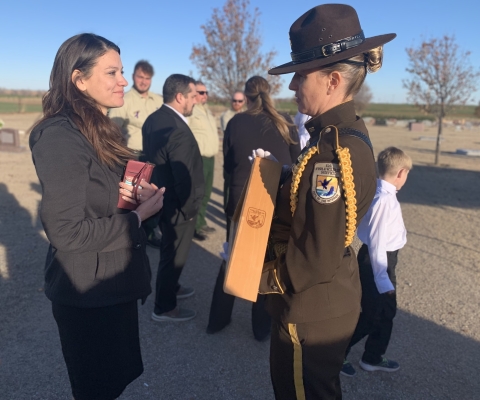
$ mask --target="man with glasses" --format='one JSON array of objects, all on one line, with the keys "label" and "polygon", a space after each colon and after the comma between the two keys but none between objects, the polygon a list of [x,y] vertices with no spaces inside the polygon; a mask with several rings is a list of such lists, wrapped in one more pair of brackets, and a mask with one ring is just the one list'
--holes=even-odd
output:
[{"label": "man with glasses", "polygon": [[220,119],[220,123],[222,132],[225,132],[228,123],[233,116],[239,112],[243,111],[244,103],[245,105],[245,99],[243,91],[236,91],[233,95],[231,101],[231,108],[227,109],[224,113],[221,114]]},{"label": "man with glasses", "polygon": [[[149,91],[154,73],[154,70],[151,64],[144,60],[139,60],[134,67],[133,80],[133,86],[124,96],[124,105],[119,108],[113,108],[109,110],[109,117],[120,127],[129,147],[135,150],[142,151],[142,127],[147,117],[162,106],[163,102],[163,97],[154,93]],[[152,247],[160,249],[160,241],[155,234],[155,229],[158,224],[158,217],[155,216],[145,221],[142,225],[147,235],[147,243]]]},{"label": "man with glasses", "polygon": [[215,155],[219,152],[219,140],[216,121],[207,105],[208,96],[208,92],[204,83],[200,81],[196,81],[197,103],[189,120],[189,125],[198,144],[203,163],[203,171],[205,183],[205,190],[203,199],[198,214],[195,230],[194,239],[201,241],[207,239],[207,235],[215,231],[215,228],[207,225],[206,216],[206,208],[211,195],[213,183]]}]

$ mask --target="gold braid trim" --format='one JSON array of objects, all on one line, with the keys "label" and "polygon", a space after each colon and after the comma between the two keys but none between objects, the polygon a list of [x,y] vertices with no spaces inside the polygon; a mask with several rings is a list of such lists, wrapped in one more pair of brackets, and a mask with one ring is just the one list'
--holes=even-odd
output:
[{"label": "gold braid trim", "polygon": [[[336,126],[331,125],[323,129],[331,127],[336,130],[336,153],[339,159],[341,178],[345,200],[346,208],[346,222],[345,247],[348,247],[352,242],[355,234],[357,213],[355,186],[353,176],[353,171],[349,149],[343,148],[339,145],[338,130]],[[311,148],[305,153],[301,155],[298,163],[293,167],[292,174],[292,181],[290,193],[290,202],[292,217],[296,209],[298,201],[298,191],[299,183],[307,163],[314,154],[318,152],[318,145]],[[320,134],[319,141],[320,141],[323,130]]]},{"label": "gold braid trim", "polygon": [[336,152],[339,159],[340,169],[346,207],[346,222],[345,243],[345,247],[348,247],[352,242],[355,234],[356,226],[356,220],[357,216],[356,211],[357,210],[356,203],[356,194],[350,153],[348,148],[342,148],[339,144],[338,131],[337,127],[332,126],[336,131]]},{"label": "gold braid trim", "polygon": [[292,182],[290,192],[290,202],[292,217],[295,211],[298,201],[298,189],[300,180],[303,173],[308,162],[313,155],[318,152],[317,146],[313,146],[306,152],[301,155],[298,163],[293,167],[292,172]]}]

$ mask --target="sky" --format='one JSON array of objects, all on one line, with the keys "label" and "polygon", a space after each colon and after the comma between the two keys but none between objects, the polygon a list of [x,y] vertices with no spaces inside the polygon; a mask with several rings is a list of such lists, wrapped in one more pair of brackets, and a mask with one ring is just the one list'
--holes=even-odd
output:
[{"label": "sky", "polygon": [[[55,55],[60,45],[71,36],[84,32],[91,32],[103,36],[120,46],[125,75],[131,85],[134,64],[141,59],[147,59],[155,68],[151,91],[161,94],[164,81],[171,73],[181,73],[201,78],[189,58],[193,45],[206,43],[200,26],[209,20],[213,9],[222,7],[226,0],[185,0],[101,1],[83,0],[78,2],[50,0],[4,1],[0,8],[0,88],[47,90],[49,77]],[[476,29],[480,24],[480,2],[469,0],[405,0],[399,1],[377,0],[352,0],[345,3],[356,8],[365,37],[397,32],[397,38],[384,46],[384,65],[378,73],[368,75],[367,80],[373,94],[373,102],[384,103],[405,103],[407,98],[401,82],[410,75],[405,71],[408,61],[405,48],[420,45],[422,40],[454,34],[461,49],[471,51],[470,64],[480,68],[480,42],[477,38]],[[288,32],[292,23],[307,10],[323,3],[309,0],[288,1],[282,0],[250,0],[250,7],[260,9],[260,31],[263,41],[262,51],[277,50],[277,55],[272,66],[279,65],[290,61],[290,50]],[[290,97],[294,94],[287,89],[292,75],[283,75],[283,87],[278,97]],[[478,91],[472,94],[473,104],[480,102],[480,81]]]}]

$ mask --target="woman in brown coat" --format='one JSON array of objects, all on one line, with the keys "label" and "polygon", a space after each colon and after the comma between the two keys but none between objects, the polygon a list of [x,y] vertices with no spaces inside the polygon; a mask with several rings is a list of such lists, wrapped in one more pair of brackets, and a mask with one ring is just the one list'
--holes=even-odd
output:
[{"label": "woman in brown coat", "polygon": [[324,4],[309,10],[294,22],[290,29],[291,56],[293,61],[269,70],[270,74],[294,73],[289,88],[294,92],[299,111],[312,117],[305,125],[310,135],[309,143],[302,151],[291,171],[283,177],[277,197],[275,213],[270,234],[275,255],[269,270],[279,278],[281,285],[266,289],[278,292],[267,296],[267,309],[273,318],[271,339],[270,370],[276,399],[342,399],[339,376],[347,346],[355,328],[359,316],[361,291],[356,256],[350,245],[359,222],[366,213],[375,193],[376,175],[373,153],[365,124],[356,114],[352,99],[363,84],[367,71],[376,72],[382,65],[382,45],[394,39],[395,33],[365,39],[355,10],[350,6],[338,4]]}]

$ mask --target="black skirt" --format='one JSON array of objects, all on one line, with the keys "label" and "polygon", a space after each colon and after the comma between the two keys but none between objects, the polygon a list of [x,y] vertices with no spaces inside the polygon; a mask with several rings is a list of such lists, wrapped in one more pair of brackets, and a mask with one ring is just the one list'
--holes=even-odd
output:
[{"label": "black skirt", "polygon": [[63,355],[65,360],[72,389],[75,400],[113,400],[120,396],[127,385],[143,373],[143,365],[140,351],[137,300],[127,303],[107,307],[93,308],[79,308],[52,303],[52,309],[54,317],[58,326]]}]

